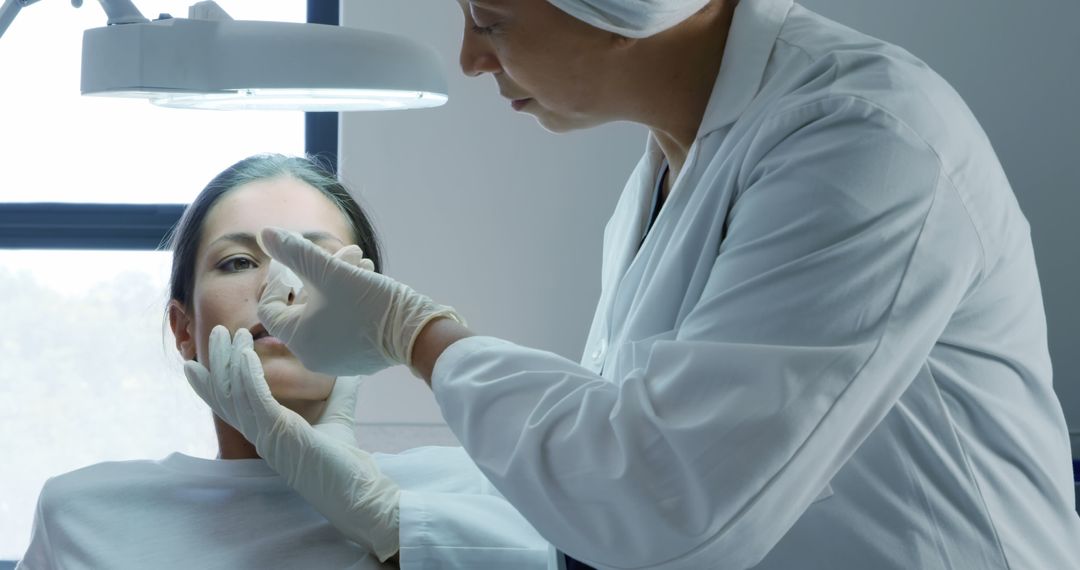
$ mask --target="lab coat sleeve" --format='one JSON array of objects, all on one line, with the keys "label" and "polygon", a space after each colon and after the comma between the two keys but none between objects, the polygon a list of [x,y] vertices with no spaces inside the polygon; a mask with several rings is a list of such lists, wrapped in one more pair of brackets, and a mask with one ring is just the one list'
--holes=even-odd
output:
[{"label": "lab coat sleeve", "polygon": [[35,514],[30,544],[25,554],[16,566],[16,570],[47,570],[57,567],[53,559],[52,550],[48,536],[44,505],[46,501],[47,482],[39,497]]},{"label": "lab coat sleeve", "polygon": [[467,338],[449,347],[436,364],[432,386],[448,424],[487,477],[551,543],[579,559],[601,568],[746,568],[759,562],[789,529],[895,403],[919,371],[955,308],[983,270],[984,252],[965,205],[930,146],[892,114],[860,98],[835,96],[772,114],[752,141],[707,284],[685,319],[671,331],[621,347],[610,382],[559,356],[484,337]]},{"label": "lab coat sleeve", "polygon": [[443,569],[450,568],[543,570],[546,566],[548,545],[518,511],[509,504],[483,475],[460,447],[420,447],[396,454],[373,454],[383,473],[398,482],[400,489],[399,509],[400,567],[405,570]]}]

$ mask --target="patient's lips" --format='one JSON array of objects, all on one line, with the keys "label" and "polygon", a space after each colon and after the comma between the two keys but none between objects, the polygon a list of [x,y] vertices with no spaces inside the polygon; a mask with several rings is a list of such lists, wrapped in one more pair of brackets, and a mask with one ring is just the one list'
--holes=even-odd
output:
[{"label": "patient's lips", "polygon": [[263,325],[260,323],[253,326],[249,329],[251,333],[256,348],[261,347],[280,349],[287,350],[285,343],[279,339],[269,334]]}]

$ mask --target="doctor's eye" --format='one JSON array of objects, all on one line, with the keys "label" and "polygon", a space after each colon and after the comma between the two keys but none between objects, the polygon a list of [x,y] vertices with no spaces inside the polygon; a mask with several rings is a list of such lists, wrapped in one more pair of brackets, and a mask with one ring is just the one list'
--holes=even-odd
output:
[{"label": "doctor's eye", "polygon": [[497,31],[500,26],[499,21],[499,16],[490,10],[470,3],[468,17],[472,24],[472,32],[477,35],[486,36],[491,35]]},{"label": "doctor's eye", "polygon": [[245,256],[235,256],[226,259],[219,263],[217,268],[227,273],[234,273],[257,268],[258,264],[250,258]]},{"label": "doctor's eye", "polygon": [[480,26],[473,23],[472,28],[473,33],[479,35],[484,36],[493,35],[497,30],[500,24],[494,24],[487,26]]}]

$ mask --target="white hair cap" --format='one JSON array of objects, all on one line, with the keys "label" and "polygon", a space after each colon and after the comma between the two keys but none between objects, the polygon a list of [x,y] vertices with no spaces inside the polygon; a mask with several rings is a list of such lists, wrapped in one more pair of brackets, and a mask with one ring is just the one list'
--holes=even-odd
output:
[{"label": "white hair cap", "polygon": [[570,15],[595,27],[628,37],[637,38],[644,38],[666,30],[682,22],[708,4],[710,0],[547,0],[551,4]]}]

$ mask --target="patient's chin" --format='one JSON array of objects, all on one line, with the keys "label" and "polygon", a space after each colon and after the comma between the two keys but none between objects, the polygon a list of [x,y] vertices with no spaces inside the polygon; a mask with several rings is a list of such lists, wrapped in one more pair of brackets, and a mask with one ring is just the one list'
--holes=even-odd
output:
[{"label": "patient's chin", "polygon": [[306,369],[294,358],[262,358],[264,374],[272,395],[280,402],[323,401],[328,398],[334,384],[334,378],[330,376],[319,374]]}]

